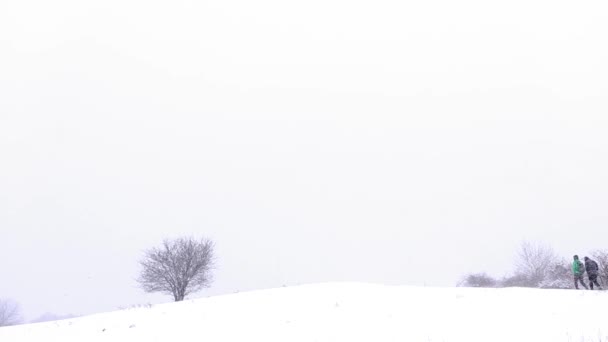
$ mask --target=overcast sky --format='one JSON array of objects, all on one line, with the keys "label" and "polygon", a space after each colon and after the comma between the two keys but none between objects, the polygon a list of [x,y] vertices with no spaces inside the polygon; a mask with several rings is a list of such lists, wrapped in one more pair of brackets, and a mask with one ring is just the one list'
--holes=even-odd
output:
[{"label": "overcast sky", "polygon": [[207,1],[71,0],[0,0],[0,296],[17,300],[29,320],[44,314],[87,314],[137,304],[172,300],[167,296],[145,294],[135,284],[142,252],[168,238],[184,235],[205,236],[217,242],[217,269],[212,287],[193,297],[313,282],[358,281],[408,285],[453,286],[465,272],[482,271],[498,276],[510,271],[515,250],[523,239],[546,241],[565,257],[608,246],[608,43],[608,6],[604,1],[518,0],[502,2],[481,1],[211,0]]}]

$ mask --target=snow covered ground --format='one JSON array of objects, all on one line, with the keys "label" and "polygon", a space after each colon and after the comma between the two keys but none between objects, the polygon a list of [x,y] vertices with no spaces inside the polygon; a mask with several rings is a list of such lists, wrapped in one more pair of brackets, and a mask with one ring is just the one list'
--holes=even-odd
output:
[{"label": "snow covered ground", "polygon": [[259,341],[270,342],[315,341],[381,342],[386,341],[415,342],[520,342],[524,341],[545,342],[608,342],[608,292],[564,290],[547,290],[512,288],[498,289],[403,287],[348,283],[331,283],[283,288],[235,294],[119,311],[60,321],[0,328],[0,342],[30,342],[34,341],[81,342],[106,341],[122,342],[151,341]]}]

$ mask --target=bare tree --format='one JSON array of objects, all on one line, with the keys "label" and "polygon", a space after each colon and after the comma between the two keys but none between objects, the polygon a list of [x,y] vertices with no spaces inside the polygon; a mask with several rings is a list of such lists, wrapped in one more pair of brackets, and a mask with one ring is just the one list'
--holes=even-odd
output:
[{"label": "bare tree", "polygon": [[493,278],[485,273],[473,273],[466,275],[463,280],[457,285],[463,287],[483,287],[487,288],[496,287],[498,282]]},{"label": "bare tree", "polygon": [[142,288],[147,292],[159,292],[172,295],[175,301],[181,301],[188,295],[208,286],[212,280],[210,272],[214,264],[213,252],[214,246],[213,242],[207,239],[196,239],[189,237],[172,240],[164,240],[162,247],[147,250],[143,259],[139,262],[143,268],[138,281]]},{"label": "bare tree", "polygon": [[546,272],[545,277],[537,286],[541,288],[554,289],[568,289],[572,288],[573,284],[573,277],[571,272],[569,263],[565,259],[561,258],[554,263]]},{"label": "bare tree", "polygon": [[559,257],[552,248],[539,242],[533,243],[525,240],[521,245],[519,250],[517,253],[515,263],[516,271],[516,275],[520,275],[527,279],[527,282],[530,287],[537,287],[549,278],[550,271],[554,270],[556,266],[562,263]]},{"label": "bare tree", "polygon": [[4,326],[8,326],[15,325],[21,323],[21,316],[20,309],[18,304],[10,300],[6,300],[0,299],[0,327]]},{"label": "bare tree", "polygon": [[521,273],[517,273],[515,274],[506,276],[501,279],[499,283],[499,287],[534,287],[534,285],[532,281],[525,275]]}]

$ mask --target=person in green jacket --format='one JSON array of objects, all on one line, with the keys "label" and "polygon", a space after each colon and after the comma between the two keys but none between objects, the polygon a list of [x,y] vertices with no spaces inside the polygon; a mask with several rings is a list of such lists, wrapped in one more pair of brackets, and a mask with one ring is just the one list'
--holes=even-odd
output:
[{"label": "person in green jacket", "polygon": [[579,259],[578,255],[574,255],[573,257],[572,270],[574,278],[574,284],[576,289],[579,289],[578,284],[579,280],[585,289],[589,289],[588,288],[584,281],[583,277],[584,271],[585,273],[585,268],[583,264]]}]

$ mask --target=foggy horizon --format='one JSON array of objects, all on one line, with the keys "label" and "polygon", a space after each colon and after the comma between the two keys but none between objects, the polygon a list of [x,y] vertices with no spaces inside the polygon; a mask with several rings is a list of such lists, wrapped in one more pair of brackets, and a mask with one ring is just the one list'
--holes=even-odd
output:
[{"label": "foggy horizon", "polygon": [[146,293],[136,285],[142,253],[166,239],[184,236],[207,237],[215,242],[217,263],[212,286],[189,298],[317,282],[352,281],[392,285],[453,286],[467,273],[484,271],[497,278],[512,272],[514,254],[523,240],[544,242],[565,258],[604,248],[607,237],[608,148],[608,45],[602,43],[608,30],[608,4],[597,1],[583,3],[537,0],[493,4],[472,0],[457,3],[441,0],[427,2],[315,0],[297,3],[276,1],[106,1],[102,3],[73,1],[5,0],[0,5],[0,218],[1,297],[17,301],[28,322],[47,313],[85,315],[141,304],[172,301],[170,296]]}]

